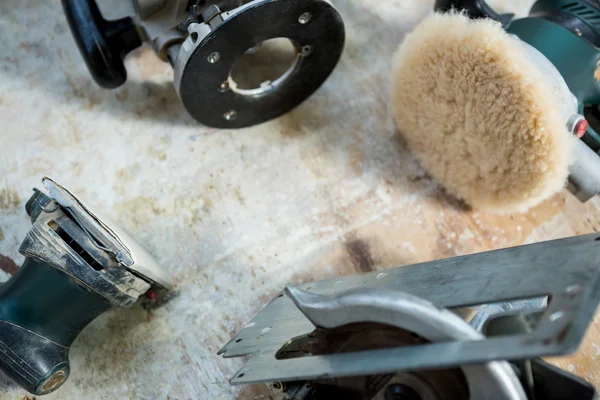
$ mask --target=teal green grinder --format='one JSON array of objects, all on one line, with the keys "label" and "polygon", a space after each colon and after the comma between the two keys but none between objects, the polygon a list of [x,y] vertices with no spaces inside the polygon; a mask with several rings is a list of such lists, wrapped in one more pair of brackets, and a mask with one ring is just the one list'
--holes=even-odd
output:
[{"label": "teal green grinder", "polygon": [[48,178],[43,179],[48,195],[36,190],[25,206],[33,225],[18,250],[26,257],[23,265],[9,281],[0,286],[0,370],[13,381],[32,394],[41,395],[54,391],[66,381],[69,375],[69,347],[86,325],[111,306],[128,307],[142,295],[171,286],[171,276],[156,264],[150,256],[123,231],[101,219],[64,188]]},{"label": "teal green grinder", "polygon": [[517,19],[511,14],[498,14],[483,0],[436,0],[435,10],[443,12],[453,9],[464,11],[472,18],[491,18],[501,23],[507,32],[516,36],[531,49],[531,56],[541,67],[544,71],[556,76],[557,86],[564,85],[568,100],[564,106],[573,115],[567,118],[567,128],[582,139],[576,145],[573,164],[570,169],[569,188],[581,201],[586,201],[600,192],[600,115],[600,2],[596,0],[539,0],[534,3],[527,17]]}]

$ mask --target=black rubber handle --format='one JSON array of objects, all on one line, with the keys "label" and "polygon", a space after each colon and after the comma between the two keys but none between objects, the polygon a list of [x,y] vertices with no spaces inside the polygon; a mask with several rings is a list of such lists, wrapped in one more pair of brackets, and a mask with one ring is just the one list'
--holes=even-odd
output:
[{"label": "black rubber handle", "polygon": [[116,88],[125,82],[127,75],[123,59],[128,52],[142,45],[141,37],[137,31],[132,18],[128,17],[117,20],[109,21],[104,19],[99,10],[95,0],[61,0],[71,30],[83,57],[94,80],[101,86],[105,88]]},{"label": "black rubber handle", "polygon": [[500,14],[496,12],[489,6],[485,0],[436,0],[435,7],[435,11],[446,12],[455,9],[461,11],[466,11],[468,16],[472,18],[491,18],[504,24],[510,20],[515,15],[511,14]]},{"label": "black rubber handle", "polygon": [[95,318],[110,307],[110,303],[99,295],[89,290],[62,270],[30,258],[26,258],[22,266],[10,280],[0,286],[0,371],[32,394],[41,395],[55,390],[66,381],[69,373],[68,349],[80,332]]},{"label": "black rubber handle", "polygon": [[55,390],[68,378],[70,371],[68,356],[69,349],[59,345],[43,337],[21,327],[0,320],[0,370],[13,381],[32,394],[41,395],[49,393]]}]

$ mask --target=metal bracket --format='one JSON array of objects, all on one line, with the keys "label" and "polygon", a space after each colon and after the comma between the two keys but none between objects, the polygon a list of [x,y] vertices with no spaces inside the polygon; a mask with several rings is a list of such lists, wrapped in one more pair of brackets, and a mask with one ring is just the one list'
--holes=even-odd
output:
[{"label": "metal bracket", "polygon": [[[315,327],[284,292],[279,294],[241,331],[218,353],[226,357],[252,356],[231,380],[231,384],[247,384],[260,382],[310,380],[336,376],[352,376],[389,373],[394,371],[428,369],[501,360],[514,360],[545,356],[566,354],[576,350],[583,336],[600,300],[600,235],[593,234],[406,266],[367,274],[303,284],[297,288],[317,294],[331,296],[359,288],[382,289],[404,292],[424,299],[444,308],[455,309],[508,301],[548,297],[549,301],[538,309],[541,314],[531,331],[491,337],[480,340],[448,341],[414,346],[277,360],[274,355],[290,339],[313,331]],[[501,312],[492,317],[502,317]]]},{"label": "metal bracket", "polygon": [[218,6],[213,4],[209,6],[206,10],[203,11],[202,16],[204,23],[206,23],[210,26],[212,30],[216,29],[219,25],[223,23],[224,20],[221,14],[221,11]]}]

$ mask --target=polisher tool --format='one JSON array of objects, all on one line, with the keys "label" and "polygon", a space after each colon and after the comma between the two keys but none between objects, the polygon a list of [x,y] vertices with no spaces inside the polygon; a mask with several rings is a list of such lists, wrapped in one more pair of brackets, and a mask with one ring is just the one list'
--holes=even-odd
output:
[{"label": "polisher tool", "polygon": [[596,399],[596,389],[588,383],[543,361],[538,357],[571,353],[577,349],[600,300],[600,257],[598,233],[395,268],[359,275],[307,283],[284,289],[219,351],[225,357],[251,356],[229,381],[234,385],[266,383],[277,400],[347,399],[352,400],[507,400],[533,400]]},{"label": "polisher tool", "polygon": [[[183,105],[190,115],[203,124],[219,128],[239,128],[264,122],[287,112],[302,102],[318,89],[332,71],[340,58],[344,43],[344,27],[340,15],[331,4],[322,0],[256,0],[248,2],[243,0],[128,0],[118,4],[119,19],[106,20],[100,10],[115,8],[114,2],[99,0],[100,9],[94,0],[63,0],[62,3],[71,29],[92,76],[99,85],[108,88],[118,87],[126,81],[126,71],[123,61],[125,55],[145,42],[150,44],[160,59],[171,62],[174,72],[174,86]],[[246,53],[251,53],[274,38],[286,38],[292,47],[292,60],[281,73],[255,82],[243,74],[252,76],[252,71],[242,71],[239,79],[231,74],[236,70],[244,69],[244,63],[240,67],[236,61]],[[273,48],[274,55],[285,49],[280,46]],[[277,60],[276,56],[266,62]]]},{"label": "polisher tool", "polygon": [[0,370],[24,389],[35,395],[47,394],[59,388],[69,377],[69,348],[83,328],[111,306],[129,307],[150,290],[168,289],[173,285],[169,272],[159,267],[150,255],[128,235],[112,223],[100,218],[67,190],[47,177],[42,180],[49,194],[36,190],[25,206],[33,225],[18,250],[26,257],[23,265],[11,279],[0,286]]},{"label": "polisher tool", "polygon": [[437,13],[425,19],[404,41],[395,57],[393,71],[393,111],[400,131],[427,171],[456,195],[475,207],[485,211],[501,213],[527,210],[567,186],[583,202],[600,192],[600,123],[598,105],[600,101],[600,6],[597,1],[579,0],[539,0],[533,6],[528,17],[519,19],[497,13],[483,0],[437,0]]}]

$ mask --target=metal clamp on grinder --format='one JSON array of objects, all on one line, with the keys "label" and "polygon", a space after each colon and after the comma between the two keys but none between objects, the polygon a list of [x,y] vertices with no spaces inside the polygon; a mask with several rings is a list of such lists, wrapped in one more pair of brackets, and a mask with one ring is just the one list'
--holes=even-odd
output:
[{"label": "metal clamp on grinder", "polygon": [[365,274],[318,281],[287,288],[279,294],[219,351],[225,358],[250,356],[229,381],[234,385],[266,383],[276,400],[313,400],[330,399],[363,400],[534,400],[597,400],[596,389],[586,381],[544,362],[540,357],[568,354],[576,350],[596,310],[600,297],[600,247],[598,234],[593,234],[400,267]]},{"label": "metal clamp on grinder", "polygon": [[0,286],[0,370],[16,383],[32,394],[41,395],[54,391],[66,381],[69,375],[69,347],[86,325],[111,306],[128,307],[152,288],[171,288],[172,282],[170,274],[156,264],[152,257],[120,229],[101,220],[67,190],[47,177],[42,180],[49,194],[45,194],[36,189],[25,207],[33,225],[18,250],[26,257],[23,265],[11,279]]},{"label": "metal clamp on grinder", "polygon": [[[174,87],[188,113],[200,123],[216,128],[238,128],[257,124],[284,114],[302,102],[318,89],[332,71],[340,58],[344,43],[344,27],[340,16],[333,6],[322,0],[256,0],[249,2],[242,0],[196,0],[137,0],[120,2],[121,19],[105,20],[95,0],[61,0],[73,34],[92,76],[99,85],[106,88],[116,88],[126,81],[126,71],[123,61],[125,55],[145,42],[150,43],[159,58],[170,63],[174,70]],[[248,71],[242,60],[276,38],[285,38],[291,54],[286,63],[281,45],[272,49],[274,57],[265,61],[270,72],[264,79]],[[109,0],[100,0],[102,5],[110,9]]]},{"label": "metal clamp on grinder", "polygon": [[582,139],[576,143],[573,165],[570,166],[569,189],[582,201],[586,201],[600,192],[600,110],[600,3],[594,0],[539,0],[535,2],[527,18],[515,19],[513,14],[499,14],[483,0],[436,0],[435,10],[444,12],[453,9],[465,11],[471,18],[490,18],[500,22],[507,32],[519,38],[527,48],[531,58],[547,74],[553,76],[557,95],[564,99],[564,115],[569,131]]}]

